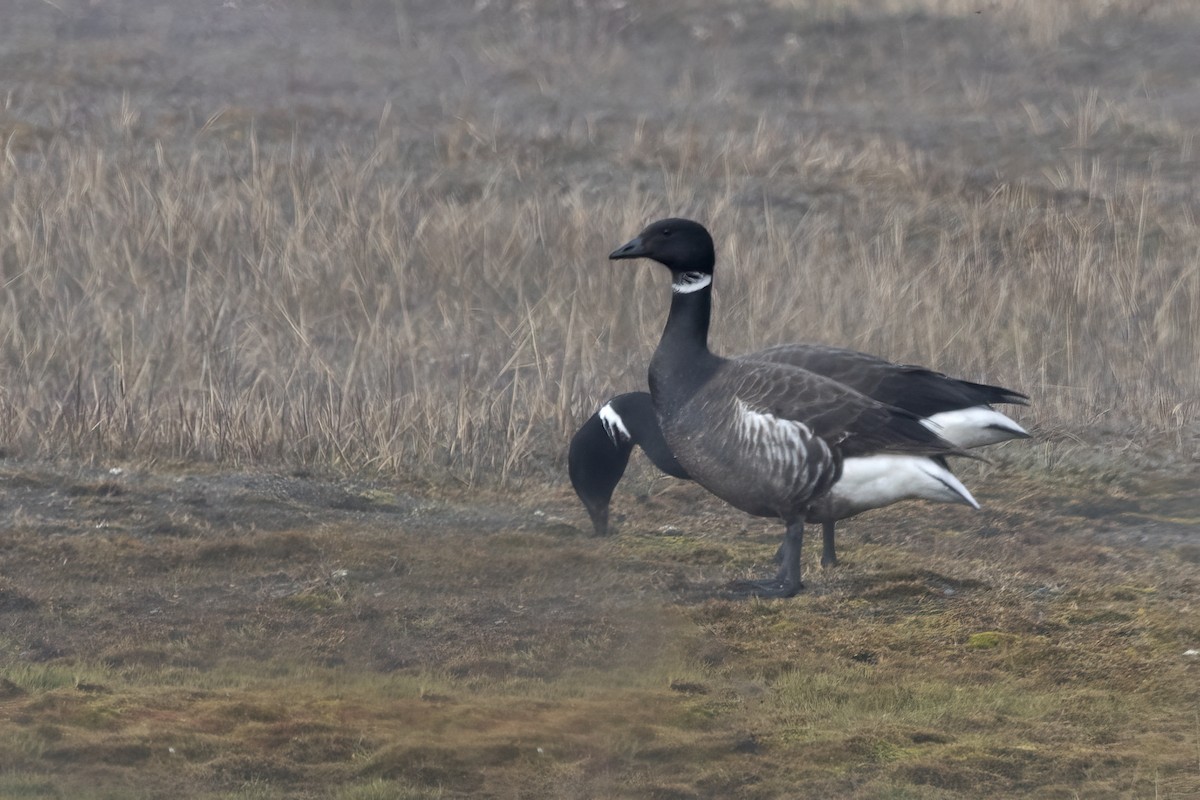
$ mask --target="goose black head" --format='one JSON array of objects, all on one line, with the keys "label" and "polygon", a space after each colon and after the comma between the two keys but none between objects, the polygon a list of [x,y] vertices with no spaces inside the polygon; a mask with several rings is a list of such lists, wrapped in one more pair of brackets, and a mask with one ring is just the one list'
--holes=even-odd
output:
[{"label": "goose black head", "polygon": [[713,241],[708,231],[700,224],[692,220],[673,218],[651,223],[636,237],[609,254],[611,260],[646,258],[659,262],[676,274],[689,273],[711,276],[715,261],[715,253]]},{"label": "goose black head", "polygon": [[691,478],[671,452],[660,427],[650,394],[644,391],[625,393],[611,398],[580,428],[571,441],[568,456],[568,471],[574,489],[587,510],[597,535],[606,535],[609,531],[609,509],[612,496],[626,469],[633,446],[640,446],[653,463],[663,472],[674,477],[686,480]]},{"label": "goose black head", "polygon": [[612,495],[626,468],[635,442],[622,418],[609,401],[578,430],[570,444],[568,456],[568,471],[572,485],[586,509],[593,524],[596,535],[603,536],[609,533],[609,509]]}]

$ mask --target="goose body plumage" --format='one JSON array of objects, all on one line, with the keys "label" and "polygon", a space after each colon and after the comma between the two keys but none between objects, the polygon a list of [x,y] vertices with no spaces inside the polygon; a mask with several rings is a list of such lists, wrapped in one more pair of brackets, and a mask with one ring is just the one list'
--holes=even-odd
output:
[{"label": "goose body plumage", "polygon": [[[919,366],[897,364],[876,356],[841,347],[808,343],[779,345],[738,357],[743,360],[785,363],[834,379],[876,400],[916,413],[945,439],[962,448],[973,448],[1029,436],[1019,424],[991,406],[995,403],[1026,405],[1027,396],[1007,388],[957,379]],[[588,511],[597,535],[606,535],[610,498],[624,473],[632,448],[638,445],[661,471],[678,478],[691,479],[669,450],[647,392],[631,392],[612,397],[574,434],[569,451],[569,473],[575,490]],[[879,464],[856,463],[844,465],[844,475],[832,488],[818,515],[810,512],[808,520],[826,525],[826,544],[821,563],[836,563],[832,526],[836,521],[908,498],[976,505],[958,481],[945,465],[879,456]]]},{"label": "goose body plumage", "polygon": [[758,594],[789,597],[801,589],[800,564],[804,522],[813,507],[841,477],[845,458],[878,454],[936,457],[966,453],[941,437],[915,413],[876,400],[836,380],[790,364],[748,359],[724,359],[709,351],[707,343],[715,252],[710,234],[699,223],[670,218],[651,224],[632,240],[609,255],[611,259],[651,258],[672,272],[672,301],[667,323],[649,368],[650,395],[668,448],[685,471],[709,491],[750,514],[780,518],[786,525],[780,570],[774,580],[756,584]]},{"label": "goose body plumage", "polygon": [[[668,449],[648,392],[633,392],[612,397],[580,427],[571,440],[568,455],[569,474],[573,488],[588,512],[596,535],[608,535],[611,496],[622,478],[634,446],[640,446],[654,465],[666,474],[688,481],[692,478]],[[823,524],[822,566],[836,565],[835,522],[904,500],[915,499],[979,506],[971,494],[941,459],[890,454],[845,458],[841,475],[826,494],[810,507],[805,521]]]},{"label": "goose body plumage", "polygon": [[[571,440],[568,455],[569,474],[574,490],[588,512],[597,536],[609,534],[609,514],[612,495],[623,475],[634,447],[639,445],[654,465],[664,473],[686,481],[692,478],[668,449],[648,392],[631,392],[612,397],[580,427]],[[941,459],[899,455],[877,455],[844,459],[841,476],[825,495],[811,505],[805,521],[823,524],[822,566],[837,564],[835,540],[836,522],[864,512],[910,499],[979,506],[972,495]]]},{"label": "goose body plumage", "polygon": [[926,425],[960,448],[973,448],[1029,436],[1022,427],[1004,414],[992,408],[993,404],[1028,405],[1028,396],[1006,388],[959,379],[919,366],[894,363],[881,357],[846,348],[817,344],[782,344],[740,358],[785,363],[815,372],[847,385],[880,402],[896,406],[924,418]]}]

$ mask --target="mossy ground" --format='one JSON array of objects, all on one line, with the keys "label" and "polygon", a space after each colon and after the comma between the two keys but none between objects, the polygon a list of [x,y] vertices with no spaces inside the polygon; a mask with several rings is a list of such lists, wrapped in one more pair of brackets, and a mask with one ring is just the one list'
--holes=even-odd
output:
[{"label": "mossy ground", "polygon": [[807,572],[807,592],[789,601],[738,600],[725,590],[729,582],[769,571],[777,526],[726,510],[689,485],[631,477],[632,494],[617,496],[624,518],[614,539],[588,537],[582,513],[566,490],[529,491],[510,498],[454,490],[421,499],[391,485],[263,474],[131,472],[101,480],[97,471],[9,464],[2,475],[10,524],[2,545],[0,730],[0,797],[368,798],[373,797],[1187,797],[1200,790],[1197,659],[1200,643],[1194,525],[1200,495],[1173,480],[1062,482],[1045,472],[990,467],[981,512],[911,504],[843,524],[840,567]]}]

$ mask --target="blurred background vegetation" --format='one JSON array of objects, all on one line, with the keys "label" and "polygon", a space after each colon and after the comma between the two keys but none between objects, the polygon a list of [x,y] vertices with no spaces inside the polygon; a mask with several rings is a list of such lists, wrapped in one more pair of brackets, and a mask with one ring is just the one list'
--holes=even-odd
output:
[{"label": "blurred background vegetation", "polygon": [[583,2],[568,0],[158,3],[148,0],[21,1],[8,11],[0,36],[2,162],[0,166],[0,440],[7,453],[31,457],[315,465],[472,482],[559,479],[567,435],[610,392],[639,388],[666,311],[665,278],[650,268],[608,264],[604,255],[654,217],[692,215],[713,229],[720,253],[713,349],[733,353],[797,339],[837,343],[1020,389],[1034,398],[1022,421],[1053,446],[1093,446],[1170,459],[1195,457],[1200,439],[1200,241],[1195,134],[1200,115],[1200,8],[1188,0],[934,0]]}]

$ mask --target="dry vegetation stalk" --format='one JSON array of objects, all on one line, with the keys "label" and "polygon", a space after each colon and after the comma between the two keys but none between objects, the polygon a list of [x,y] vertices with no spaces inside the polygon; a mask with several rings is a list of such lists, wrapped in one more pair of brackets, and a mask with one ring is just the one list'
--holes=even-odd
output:
[{"label": "dry vegetation stalk", "polygon": [[[1021,388],[1035,397],[1029,418],[1042,435],[1138,442],[1164,432],[1184,451],[1193,445],[1200,405],[1200,230],[1180,177],[1195,170],[1193,134],[1185,125],[1113,92],[1059,85],[1051,98],[999,106],[1006,83],[966,62],[944,100],[902,81],[890,90],[928,117],[971,122],[990,109],[1003,133],[990,153],[969,152],[953,140],[917,147],[902,130],[845,129],[836,99],[853,76],[821,71],[835,61],[796,48],[795,39],[769,40],[779,75],[803,75],[813,123],[798,127],[793,113],[746,101],[736,37],[748,29],[746,15],[732,13],[679,32],[692,38],[727,37],[709,72],[696,65],[670,88],[648,81],[660,113],[613,112],[608,95],[568,112],[565,124],[526,121],[466,86],[442,94],[443,114],[415,124],[386,102],[370,126],[331,143],[304,117],[225,107],[189,124],[126,92],[98,106],[84,131],[68,125],[67,99],[35,138],[11,126],[0,194],[4,314],[0,319],[0,438],[8,450],[26,455],[339,466],[476,481],[556,474],[567,435],[607,392],[637,388],[663,319],[663,287],[653,274],[605,264],[606,251],[653,215],[692,214],[713,227],[721,249],[715,346],[730,353],[798,339],[837,343]],[[494,41],[473,51],[476,66],[534,74],[540,92],[569,93],[594,68],[620,86],[617,54],[639,51],[614,8],[554,12],[541,23],[556,35],[525,40],[518,51]],[[1008,3],[987,5],[1000,46],[1020,53],[1151,5],[1153,21],[1184,13],[1177,4]],[[968,20],[977,3],[909,1],[885,3],[773,3],[771,13],[819,27],[914,13]],[[880,36],[855,58],[859,66],[895,58]],[[1148,160],[1129,159],[1138,136],[1153,139]],[[515,77],[511,103],[520,109],[534,102]]]}]

